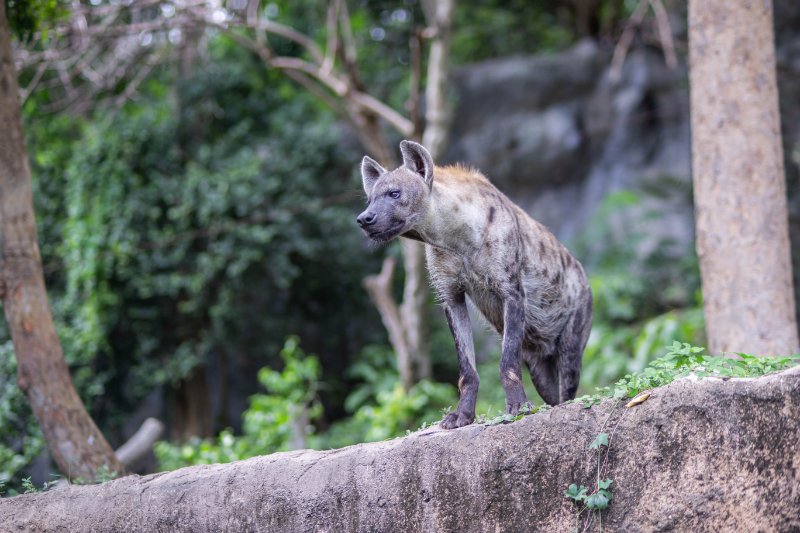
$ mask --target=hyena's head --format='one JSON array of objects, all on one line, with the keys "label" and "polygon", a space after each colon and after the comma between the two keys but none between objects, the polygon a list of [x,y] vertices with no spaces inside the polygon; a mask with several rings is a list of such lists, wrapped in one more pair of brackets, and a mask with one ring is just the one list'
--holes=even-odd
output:
[{"label": "hyena's head", "polygon": [[430,153],[420,144],[407,140],[400,143],[403,165],[392,171],[385,170],[379,163],[365,156],[362,162],[361,169],[364,188],[369,203],[365,211],[357,217],[357,222],[367,236],[378,242],[386,242],[412,229],[424,218],[433,181],[434,165]]}]

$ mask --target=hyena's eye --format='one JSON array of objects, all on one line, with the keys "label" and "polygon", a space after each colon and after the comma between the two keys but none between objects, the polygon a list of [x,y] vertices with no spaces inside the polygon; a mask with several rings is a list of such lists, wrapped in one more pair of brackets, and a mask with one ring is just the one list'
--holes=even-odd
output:
[{"label": "hyena's eye", "polygon": [[388,193],[389,196],[394,199],[398,199],[400,196],[401,195],[401,191],[397,190],[393,190]]}]

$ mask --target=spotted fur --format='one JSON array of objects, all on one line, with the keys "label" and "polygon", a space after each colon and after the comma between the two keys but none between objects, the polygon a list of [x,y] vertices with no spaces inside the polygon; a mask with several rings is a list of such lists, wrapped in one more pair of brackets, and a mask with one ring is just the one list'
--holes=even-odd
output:
[{"label": "spotted fur", "polygon": [[362,162],[362,175],[369,205],[357,219],[365,233],[376,241],[385,242],[399,236],[420,240],[426,244],[426,258],[432,284],[444,307],[459,359],[459,406],[441,422],[445,428],[461,427],[473,422],[479,383],[466,301],[467,296],[495,330],[503,336],[500,376],[506,395],[506,412],[514,414],[528,402],[521,381],[521,363],[525,362],[537,390],[545,401],[552,405],[574,398],[578,383],[582,356],[591,326],[592,296],[583,268],[546,228],[531,218],[495,187],[479,171],[458,165],[435,167],[428,151],[416,142],[404,141],[400,145],[404,165],[390,172],[368,157]]}]

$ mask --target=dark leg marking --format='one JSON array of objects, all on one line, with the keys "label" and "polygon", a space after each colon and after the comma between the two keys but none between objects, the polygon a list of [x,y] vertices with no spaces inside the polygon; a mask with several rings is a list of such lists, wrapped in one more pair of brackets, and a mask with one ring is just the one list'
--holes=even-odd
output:
[{"label": "dark leg marking", "polygon": [[447,321],[454,339],[458,358],[459,370],[459,380],[458,385],[460,397],[456,411],[446,415],[440,425],[443,429],[451,429],[465,426],[472,423],[475,418],[475,409],[479,385],[479,378],[475,366],[474,347],[470,322],[464,292],[446,301],[444,307]]},{"label": "dark leg marking", "polygon": [[502,352],[500,367],[500,377],[506,396],[506,414],[517,414],[521,407],[528,402],[521,379],[521,369],[520,352],[524,335],[524,309],[522,291],[518,290],[506,298],[504,305],[504,322]]}]

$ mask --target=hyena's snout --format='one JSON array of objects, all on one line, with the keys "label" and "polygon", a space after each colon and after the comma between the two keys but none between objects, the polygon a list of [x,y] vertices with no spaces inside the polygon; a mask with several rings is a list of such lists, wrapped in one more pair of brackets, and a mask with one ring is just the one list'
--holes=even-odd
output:
[{"label": "hyena's snout", "polygon": [[374,224],[377,220],[377,214],[369,210],[366,210],[359,215],[356,220],[358,224],[362,229],[366,229]]}]

